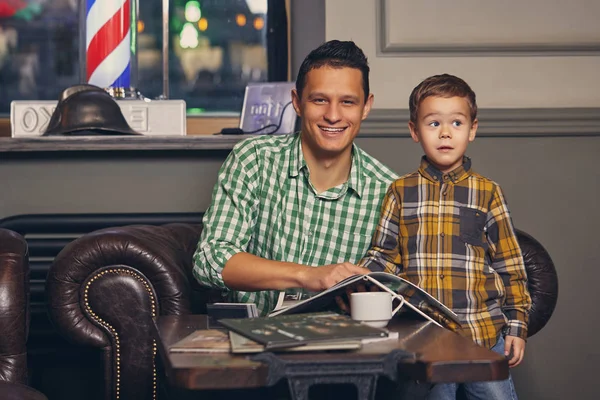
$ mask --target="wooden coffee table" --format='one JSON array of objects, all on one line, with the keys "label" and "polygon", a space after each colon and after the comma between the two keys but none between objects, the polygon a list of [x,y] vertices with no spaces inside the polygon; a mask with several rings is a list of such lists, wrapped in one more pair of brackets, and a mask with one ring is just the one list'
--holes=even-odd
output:
[{"label": "wooden coffee table", "polygon": [[315,383],[351,383],[356,385],[360,399],[373,398],[378,377],[385,376],[392,380],[414,380],[431,383],[500,380],[508,378],[508,361],[502,356],[475,344],[468,339],[426,321],[399,318],[392,321],[388,328],[399,333],[399,338],[365,345],[359,350],[338,352],[266,353],[250,356],[216,353],[169,353],[168,349],[172,344],[198,329],[207,329],[207,320],[205,315],[187,315],[183,316],[164,316],[156,318],[154,326],[159,353],[164,365],[169,384],[176,387],[194,390],[259,388],[273,385],[282,378],[288,379],[291,395],[297,399],[307,399],[309,387]]}]

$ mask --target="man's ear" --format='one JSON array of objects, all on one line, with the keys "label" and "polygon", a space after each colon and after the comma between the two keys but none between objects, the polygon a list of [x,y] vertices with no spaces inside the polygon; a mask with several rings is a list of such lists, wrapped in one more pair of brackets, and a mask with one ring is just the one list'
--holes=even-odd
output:
[{"label": "man's ear", "polygon": [[374,100],[374,95],[371,93],[370,93],[365,102],[365,106],[364,106],[361,120],[365,120],[369,114],[373,104]]},{"label": "man's ear", "polygon": [[302,117],[300,104],[301,102],[296,89],[291,89],[292,104],[296,113],[298,117]]},{"label": "man's ear", "polygon": [[472,123],[472,124],[469,135],[469,142],[475,141],[474,140],[476,136],[476,132],[478,127],[478,121],[476,118]]},{"label": "man's ear", "polygon": [[417,128],[413,122],[411,121],[409,121],[408,125],[410,133],[412,138],[415,143],[419,143],[420,140],[419,137],[418,133]]}]

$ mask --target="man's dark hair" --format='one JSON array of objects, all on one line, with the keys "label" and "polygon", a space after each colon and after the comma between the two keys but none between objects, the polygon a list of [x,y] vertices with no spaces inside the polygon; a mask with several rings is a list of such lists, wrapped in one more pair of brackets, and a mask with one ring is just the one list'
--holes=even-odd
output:
[{"label": "man's dark hair", "polygon": [[309,71],[325,66],[336,68],[342,68],[346,67],[361,70],[363,81],[363,88],[366,102],[370,92],[369,83],[369,70],[368,61],[362,50],[352,41],[346,41],[332,40],[323,44],[309,53],[300,67],[296,81],[296,90],[300,99],[302,96],[302,92],[306,83],[306,76]]}]

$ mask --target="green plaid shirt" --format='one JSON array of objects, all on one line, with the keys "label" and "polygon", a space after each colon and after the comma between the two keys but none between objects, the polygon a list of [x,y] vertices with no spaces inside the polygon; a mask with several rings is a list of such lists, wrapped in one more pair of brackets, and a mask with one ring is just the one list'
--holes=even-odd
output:
[{"label": "green plaid shirt", "polygon": [[450,308],[460,317],[464,334],[482,346],[493,347],[500,332],[527,339],[528,311],[531,305],[523,259],[504,197],[497,183],[471,171],[471,160],[465,157],[463,165],[445,175],[426,161],[425,156],[418,171],[401,177],[392,184],[384,200],[381,219],[377,227],[372,246],[360,265],[372,269],[397,274],[419,286]]},{"label": "green plaid shirt", "polygon": [[[194,258],[194,275],[201,284],[229,291],[222,278],[222,271],[227,261],[236,253],[247,252],[266,259],[318,266],[348,261],[355,263],[366,253],[378,219],[382,200],[389,185],[398,175],[354,145],[351,171],[347,182],[324,192],[317,194],[309,179],[310,174],[302,153],[299,134],[281,136],[261,136],[244,140],[236,145],[221,168],[213,193],[212,203],[204,216],[202,233]],[[241,291],[230,291],[229,300],[235,302],[254,302],[262,316],[275,308],[278,291],[247,292]]]}]

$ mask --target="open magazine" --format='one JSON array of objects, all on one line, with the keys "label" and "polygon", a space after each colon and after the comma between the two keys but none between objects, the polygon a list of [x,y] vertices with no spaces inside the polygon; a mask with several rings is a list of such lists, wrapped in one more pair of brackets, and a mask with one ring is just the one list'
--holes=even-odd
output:
[{"label": "open magazine", "polygon": [[451,310],[428,293],[409,281],[398,276],[384,272],[372,272],[365,275],[356,275],[349,277],[328,289],[315,294],[309,298],[294,302],[285,301],[285,296],[280,296],[275,310],[268,315],[270,316],[321,311],[328,309],[335,304],[335,297],[345,294],[346,288],[360,284],[368,284],[375,285],[385,291],[403,296],[405,300],[404,305],[416,313],[440,326],[455,330],[461,325],[458,316]]}]

